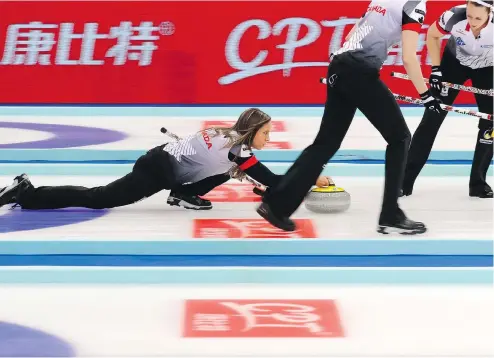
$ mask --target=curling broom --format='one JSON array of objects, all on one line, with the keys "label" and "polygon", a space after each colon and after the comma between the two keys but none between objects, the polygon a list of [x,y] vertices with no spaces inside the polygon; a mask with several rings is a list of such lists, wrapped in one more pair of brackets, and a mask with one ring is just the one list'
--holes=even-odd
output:
[{"label": "curling broom", "polygon": [[[477,117],[488,120],[492,120],[492,115],[490,114],[465,109],[451,106],[447,105],[441,104],[441,108],[446,111],[459,113]],[[398,100],[409,103],[414,104],[423,104],[422,100],[407,96],[397,94],[393,93],[393,96]],[[320,78],[320,83],[327,84],[327,78]]]}]

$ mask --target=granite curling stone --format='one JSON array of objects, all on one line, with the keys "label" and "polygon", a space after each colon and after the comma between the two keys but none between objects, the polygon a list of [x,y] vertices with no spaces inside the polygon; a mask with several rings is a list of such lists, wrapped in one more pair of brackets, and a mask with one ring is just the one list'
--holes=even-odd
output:
[{"label": "granite curling stone", "polygon": [[340,187],[333,185],[326,187],[315,187],[308,193],[305,199],[305,207],[310,211],[318,213],[335,213],[344,212],[349,209],[351,202],[351,198],[350,194]]}]

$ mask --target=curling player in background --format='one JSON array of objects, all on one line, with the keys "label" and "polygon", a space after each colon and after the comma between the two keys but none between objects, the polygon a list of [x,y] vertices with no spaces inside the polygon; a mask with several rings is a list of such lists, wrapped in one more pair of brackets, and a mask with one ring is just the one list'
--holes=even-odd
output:
[{"label": "curling player in background", "polygon": [[[454,7],[443,13],[437,21],[432,24],[428,31],[427,38],[427,48],[432,61],[432,72],[429,80],[433,94],[439,98],[444,104],[452,105],[458,94],[458,90],[444,87],[442,82],[462,84],[471,79],[473,87],[484,89],[493,89],[493,47],[494,43],[493,24],[493,1],[469,0],[466,4]],[[408,196],[412,194],[415,182],[430,154],[437,134],[448,112],[425,111],[420,124],[414,134],[411,142],[402,190],[402,195]],[[492,121],[484,119],[479,119],[475,150],[471,169],[469,185],[469,193],[470,197],[493,198],[493,190],[486,181],[487,172],[493,157]],[[479,111],[488,114],[493,114],[493,98],[484,94],[475,94],[475,98]],[[451,34],[441,59],[441,45],[440,38],[447,34]],[[469,119],[465,119],[465,126],[470,126]]]}]

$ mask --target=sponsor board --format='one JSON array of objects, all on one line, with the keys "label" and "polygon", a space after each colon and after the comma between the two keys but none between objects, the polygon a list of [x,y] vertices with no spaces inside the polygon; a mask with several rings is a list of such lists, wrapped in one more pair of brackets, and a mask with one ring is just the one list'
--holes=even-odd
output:
[{"label": "sponsor board", "polygon": [[[329,55],[341,47],[346,35],[368,7],[369,1],[352,1],[351,6],[345,1],[291,1],[289,6],[280,1],[254,2],[195,2],[163,1],[117,2],[111,1],[12,1],[0,3],[2,22],[0,26],[0,75],[4,88],[9,88],[1,96],[0,103],[74,103],[121,104],[324,104],[326,91],[318,81],[321,76],[325,76]],[[390,71],[404,72],[400,43],[391,49],[383,67],[381,77],[394,92],[418,97],[411,81],[389,78]],[[426,77],[430,74],[430,62],[425,41],[428,27],[446,10],[458,3],[453,1],[430,1],[416,52]],[[474,96],[462,92],[456,102],[474,104]]]}]

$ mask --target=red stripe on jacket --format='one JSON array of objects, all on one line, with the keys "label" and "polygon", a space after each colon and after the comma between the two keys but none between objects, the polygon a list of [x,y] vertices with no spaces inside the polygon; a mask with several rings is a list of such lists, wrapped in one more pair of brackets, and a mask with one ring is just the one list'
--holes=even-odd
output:
[{"label": "red stripe on jacket", "polygon": [[257,159],[253,154],[249,159],[244,162],[243,164],[239,165],[239,168],[243,171],[244,171],[249,168],[258,163],[258,161]]},{"label": "red stripe on jacket", "polygon": [[419,32],[421,31],[422,25],[418,23],[409,23],[402,26],[402,30],[410,30],[412,31]]}]

